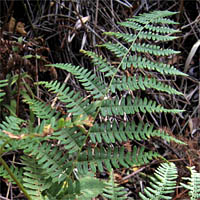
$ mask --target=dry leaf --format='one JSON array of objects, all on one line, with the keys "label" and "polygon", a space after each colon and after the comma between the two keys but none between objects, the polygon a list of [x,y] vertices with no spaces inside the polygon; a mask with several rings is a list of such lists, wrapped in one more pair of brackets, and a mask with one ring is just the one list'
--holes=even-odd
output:
[{"label": "dry leaf", "polygon": [[88,21],[90,20],[90,16],[85,16],[87,17],[81,17],[81,21],[80,18],[76,23],[74,28],[77,30],[81,28],[82,26],[82,22],[84,24]]},{"label": "dry leaf", "polygon": [[2,132],[9,136],[10,138],[19,140],[22,139],[24,139],[22,138],[26,135],[25,134],[19,135],[14,135],[13,133],[3,130]]},{"label": "dry leaf", "polygon": [[[74,27],[75,30],[77,30],[81,28],[83,24],[84,24],[88,21],[90,20],[90,16],[85,16],[87,17],[81,17],[81,21],[80,18],[76,23]],[[72,35],[71,36],[69,31],[68,40],[69,44],[73,39],[75,37],[76,33],[72,33],[74,34]]]},{"label": "dry leaf", "polygon": [[14,32],[14,30],[16,22],[15,18],[11,17],[9,22],[8,25],[8,31],[12,33]]},{"label": "dry leaf", "polygon": [[42,136],[53,135],[51,134],[55,131],[51,128],[51,124],[44,126]]},{"label": "dry leaf", "polygon": [[200,130],[200,118],[196,117],[197,118],[190,118],[189,121],[189,127],[192,138],[193,136],[196,132],[196,131]]},{"label": "dry leaf", "polygon": [[18,22],[16,26],[16,32],[20,33],[22,36],[26,36],[27,34],[27,33],[24,28],[24,26],[25,24],[21,22]]},{"label": "dry leaf", "polygon": [[84,121],[83,119],[83,124],[89,127],[92,127],[93,126],[94,118],[93,117],[89,115]]}]

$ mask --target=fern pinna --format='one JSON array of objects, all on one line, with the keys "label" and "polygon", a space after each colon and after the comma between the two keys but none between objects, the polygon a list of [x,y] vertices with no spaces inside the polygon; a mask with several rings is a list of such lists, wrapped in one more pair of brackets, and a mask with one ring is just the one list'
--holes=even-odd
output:
[{"label": "fern pinna", "polygon": [[[174,141],[178,143],[183,143],[164,132],[158,130],[150,123],[134,120],[138,113],[168,113],[175,114],[183,111],[177,109],[165,108],[152,99],[140,96],[138,91],[148,92],[154,90],[175,95],[183,95],[171,86],[164,83],[156,78],[155,73],[162,75],[186,75],[172,66],[159,61],[159,57],[169,56],[180,52],[161,47],[160,43],[176,39],[172,34],[178,31],[168,27],[176,23],[167,17],[177,13],[166,11],[156,11],[151,13],[140,15],[118,24],[127,29],[127,33],[117,32],[105,32],[107,36],[115,37],[118,42],[108,42],[98,47],[105,48],[113,53],[114,60],[109,60],[90,51],[82,50],[82,53],[89,57],[100,75],[98,76],[93,70],[70,64],[52,64],[48,66],[64,70],[80,83],[81,93],[76,91],[69,84],[58,82],[57,80],[48,82],[43,81],[36,83],[38,87],[45,88],[55,96],[54,100],[62,105],[64,113],[59,112],[56,107],[23,94],[24,102],[29,105],[31,117],[30,123],[26,122],[26,127],[20,128],[24,121],[10,116],[0,125],[0,134],[2,141],[1,154],[13,150],[22,150],[24,154],[21,158],[23,177],[20,181],[28,193],[27,198],[31,199],[81,199],[82,192],[80,174],[86,174],[90,171],[95,172],[111,171],[116,168],[138,166],[148,163],[152,160],[160,157],[157,152],[148,151],[144,148],[137,145],[136,141],[143,142],[155,137],[159,137],[167,141]],[[126,195],[122,188],[116,189],[113,178],[102,190],[102,195],[109,199],[125,199]],[[133,149],[127,149],[123,146],[123,142],[130,142]],[[2,174],[6,179],[5,169],[0,168]],[[39,119],[40,123],[36,125],[35,119]],[[116,58],[118,65],[113,64]],[[111,187],[113,192],[108,191]]]}]

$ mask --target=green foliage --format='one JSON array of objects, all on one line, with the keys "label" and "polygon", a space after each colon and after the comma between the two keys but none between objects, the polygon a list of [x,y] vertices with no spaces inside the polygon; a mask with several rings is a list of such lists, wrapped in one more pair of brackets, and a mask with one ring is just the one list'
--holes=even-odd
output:
[{"label": "green foliage", "polygon": [[[115,184],[112,172],[111,180],[103,186],[98,178],[88,176],[88,172],[102,172],[106,170],[111,171],[116,168],[124,167],[141,166],[161,157],[157,152],[148,151],[143,147],[136,147],[137,141],[148,142],[150,138],[159,137],[167,142],[174,141],[180,144],[184,143],[159,130],[151,124],[134,120],[137,113],[166,113],[175,114],[183,111],[182,110],[166,108],[150,98],[149,91],[155,90],[175,95],[183,95],[171,86],[163,83],[154,76],[155,71],[163,75],[186,75],[170,65],[160,62],[159,58],[179,52],[158,45],[177,38],[171,35],[178,31],[167,26],[176,23],[166,17],[176,14],[168,11],[157,11],[132,18],[118,24],[132,29],[132,34],[108,32],[104,33],[118,39],[118,43],[110,42],[98,46],[105,48],[113,53],[113,59],[120,63],[117,67],[109,60],[92,52],[81,50],[84,54],[91,58],[92,63],[96,66],[99,76],[92,70],[85,67],[62,63],[47,65],[70,73],[79,84],[76,89],[69,84],[60,82],[56,80],[36,82],[37,87],[46,88],[63,108],[64,113],[48,103],[40,101],[31,93],[31,97],[26,94],[22,94],[24,103],[29,105],[30,121],[11,116],[7,117],[0,125],[1,151],[6,152],[14,150],[19,150],[23,152],[21,158],[23,173],[23,180],[19,178],[28,194],[30,199],[90,199],[100,194],[109,199],[126,199],[126,193],[123,188]],[[151,197],[155,194],[164,199],[166,193],[174,189],[174,180],[176,176],[176,170],[174,164],[163,164],[156,172],[156,178],[152,178],[152,184],[153,190],[146,189],[144,194]],[[122,142],[130,142],[132,149],[128,150],[124,147]],[[148,97],[141,97],[137,90],[142,91]],[[2,177],[7,177],[5,170],[1,169]],[[2,80],[0,87],[4,87],[8,83]],[[6,94],[0,91],[0,98]],[[18,177],[18,172],[10,171]],[[94,188],[88,188],[92,184]],[[144,198],[146,196],[139,194]]]},{"label": "green foliage", "polygon": [[109,181],[105,183],[105,186],[103,192],[103,196],[107,198],[107,199],[116,200],[120,200],[127,199],[126,194],[127,196],[125,189],[125,188],[118,186],[114,181],[114,175],[112,170],[111,172],[110,179]]},{"label": "green foliage", "polygon": [[[175,191],[175,189],[177,185],[176,180],[178,176],[177,169],[177,168],[174,163],[169,162],[171,163],[162,163],[156,170],[153,177],[152,175],[150,178],[149,186],[144,188],[144,192],[142,194],[140,191],[139,195],[142,200],[155,200],[172,199],[172,195]],[[191,177],[184,177],[181,179],[189,181],[187,184],[181,182],[180,185],[189,190],[188,195],[190,196],[190,200],[198,200],[200,197],[200,173],[197,173],[194,166],[192,167],[188,167],[191,173]]]},{"label": "green foliage", "polygon": [[77,196],[77,199],[80,200],[87,200],[93,198],[94,198],[100,194],[104,193],[103,192],[104,185],[103,181],[100,180],[96,178],[92,174],[88,173],[88,174],[83,176],[79,178],[80,184],[80,195]]},{"label": "green foliage", "polygon": [[6,94],[1,88],[2,88],[8,85],[8,80],[6,79],[2,80],[0,80],[0,102],[4,99],[1,98]]},{"label": "green foliage", "polygon": [[146,187],[144,190],[145,195],[144,195],[141,193],[139,194],[142,200],[154,200],[169,199],[173,199],[169,196],[171,192],[172,193],[173,193],[176,187],[176,179],[178,176],[177,170],[175,164],[173,163],[162,163],[157,169],[155,172],[153,177],[150,177],[150,187]]},{"label": "green foliage", "polygon": [[198,173],[194,168],[196,167],[189,167],[188,169],[190,170],[191,176],[192,177],[183,177],[183,180],[187,180],[188,182],[187,184],[181,183],[182,186],[189,190],[189,195],[191,200],[198,200],[200,197],[200,173]]}]

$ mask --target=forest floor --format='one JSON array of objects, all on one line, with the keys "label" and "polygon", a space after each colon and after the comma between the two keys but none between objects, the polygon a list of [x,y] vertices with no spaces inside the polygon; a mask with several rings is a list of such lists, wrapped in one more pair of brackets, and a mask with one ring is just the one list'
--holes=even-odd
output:
[{"label": "forest floor", "polygon": [[[8,74],[17,75],[19,71],[24,72],[31,76],[34,81],[46,81],[55,80],[64,81],[67,74],[63,71],[45,67],[46,64],[59,63],[71,63],[75,65],[85,66],[92,70],[92,66],[86,58],[80,53],[80,49],[97,52],[101,55],[105,55],[109,59],[111,55],[101,49],[97,49],[96,45],[109,41],[109,38],[102,33],[108,31],[119,31],[120,28],[117,23],[133,16],[146,12],[157,10],[167,10],[177,12],[173,20],[180,23],[174,27],[181,31],[178,39],[168,44],[169,48],[176,49],[182,53],[166,60],[166,64],[171,64],[181,71],[187,73],[189,76],[185,78],[174,80],[178,90],[184,94],[184,99],[178,96],[171,97],[172,104],[176,108],[186,110],[183,114],[177,115],[172,119],[168,116],[163,119],[155,119],[158,125],[158,129],[163,130],[188,144],[187,146],[180,146],[176,144],[167,144],[163,143],[159,144],[158,152],[169,160],[175,162],[179,170],[180,177],[186,176],[189,172],[185,170],[185,166],[195,166],[197,171],[200,172],[200,63],[200,41],[200,0],[172,0],[168,1],[152,0],[147,1],[141,0],[112,1],[100,0],[83,0],[78,3],[75,1],[50,1],[46,0],[42,1],[33,0],[29,1],[17,0],[19,1],[9,0],[11,1],[0,0],[0,80],[4,79]],[[132,192],[132,196],[140,191],[140,176],[137,174],[142,170],[135,171],[133,174],[134,178],[130,181],[131,176],[126,173],[122,168],[115,171],[116,181]],[[145,166],[142,171],[147,174],[151,174],[158,163],[153,162]],[[27,116],[26,109],[20,104],[16,111],[17,116],[24,118]],[[184,190],[177,191],[173,199],[186,199],[188,198]],[[1,184],[0,193],[5,196],[8,190],[5,180],[0,180]],[[23,41],[23,45],[16,45],[16,41],[20,41],[20,37]],[[32,56],[25,61],[20,58],[23,56]],[[76,83],[70,78],[70,84],[76,87]],[[4,118],[1,113],[0,121]],[[32,87],[32,81],[28,84]],[[8,95],[7,101],[11,100]],[[39,59],[35,59],[37,54]]]}]

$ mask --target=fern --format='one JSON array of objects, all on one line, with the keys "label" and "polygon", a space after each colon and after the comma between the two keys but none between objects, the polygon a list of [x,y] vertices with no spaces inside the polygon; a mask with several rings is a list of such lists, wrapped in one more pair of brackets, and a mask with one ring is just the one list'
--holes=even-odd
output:
[{"label": "fern", "polygon": [[190,181],[186,184],[182,183],[180,184],[185,188],[189,190],[189,195],[191,200],[198,200],[200,197],[200,173],[198,173],[194,168],[196,167],[191,167],[189,168],[191,175],[191,177],[183,177],[183,181],[184,180]]},{"label": "fern", "polygon": [[80,172],[81,173],[85,173],[89,170],[88,165],[89,164],[92,171],[94,172],[98,171],[103,172],[104,170],[104,165],[107,170],[111,170],[113,165],[114,168],[118,168],[121,166],[127,168],[134,165],[139,165],[139,166],[144,164],[147,163],[154,158],[158,158],[159,154],[158,153],[149,151],[144,153],[144,148],[139,149],[135,145],[132,152],[125,152],[127,151],[123,148],[125,147],[118,148],[116,146],[113,150],[110,146],[106,149],[102,147],[100,148],[95,148],[92,152],[92,148],[88,148],[87,150],[80,154],[80,155],[77,162],[77,167]]},{"label": "fern", "polygon": [[2,80],[0,80],[0,102],[4,99],[1,98],[6,94],[1,88],[2,88],[8,85],[8,80],[6,79]]},{"label": "fern", "polygon": [[[22,181],[23,173],[23,168],[19,168],[13,165],[11,165],[10,169],[15,176],[20,181]],[[0,166],[0,177],[3,177],[1,178],[8,180],[6,181],[13,183],[11,184],[16,184],[5,169],[4,170],[3,166]]]},{"label": "fern", "polygon": [[[104,34],[117,38],[116,42],[110,42],[97,46],[112,51],[114,62],[90,51],[81,51],[90,58],[97,69],[98,73],[84,67],[60,63],[48,65],[65,71],[71,74],[72,78],[80,83],[79,88],[82,92],[78,92],[66,83],[62,83],[56,80],[48,82],[43,80],[37,83],[38,87],[45,87],[50,92],[57,97],[60,104],[64,110],[63,113],[47,104],[23,94],[24,103],[29,104],[30,120],[26,121],[18,118],[9,116],[0,125],[0,137],[7,142],[6,146],[1,142],[2,153],[14,150],[23,150],[22,162],[23,174],[22,184],[33,199],[80,199],[84,197],[83,186],[80,174],[85,175],[92,171],[93,173],[113,170],[120,167],[129,168],[133,166],[141,166],[161,157],[157,152],[148,151],[143,147],[133,146],[130,151],[124,148],[122,142],[130,141],[134,143],[138,141],[148,142],[150,138],[159,137],[167,142],[174,141],[183,145],[184,143],[164,132],[159,131],[151,124],[143,122],[136,123],[133,119],[136,113],[165,113],[176,114],[184,110],[166,108],[149,97],[140,98],[135,90],[142,90],[144,94],[152,90],[175,95],[183,94],[167,84],[162,83],[163,75],[187,76],[171,65],[160,62],[160,58],[168,55],[181,53],[172,49],[165,49],[163,43],[177,38],[171,34],[179,32],[167,26],[175,23],[167,17],[177,13],[166,11],[157,11],[129,19],[118,24],[126,28],[131,28],[130,33],[120,33],[108,32]],[[176,167],[171,163],[165,163],[160,166],[155,174],[156,178],[151,178],[151,188],[147,188],[144,195],[140,193],[141,198],[162,199],[169,198],[168,193],[174,191],[177,174]],[[126,199],[126,192],[120,187],[114,183],[113,174],[111,174],[111,180],[105,186],[103,196],[109,199]],[[2,170],[2,177],[7,177],[6,171]],[[0,87],[4,87],[7,82],[1,81]],[[97,181],[90,177],[88,184]],[[155,78],[155,72],[160,74],[160,79]],[[115,58],[119,62],[119,66],[115,66]],[[0,97],[6,95],[0,91]],[[102,193],[99,188],[97,195]],[[89,197],[90,198],[94,198],[94,194]],[[122,121],[123,117],[127,122]]]},{"label": "fern", "polygon": [[118,99],[114,100],[104,100],[101,107],[101,114],[104,116],[112,116],[113,114],[116,115],[124,115],[124,113],[129,114],[134,114],[137,112],[142,112],[144,113],[149,112],[149,113],[153,112],[157,112],[176,113],[181,112],[181,110],[173,109],[167,109],[163,107],[160,105],[156,105],[156,103],[155,101],[147,100],[147,98],[141,99],[140,99],[137,97],[136,97],[133,102],[131,96],[129,96],[125,99],[126,98],[122,98],[120,104]]},{"label": "fern", "polygon": [[26,154],[28,153],[35,157],[36,160],[39,165],[41,165],[41,168],[45,170],[47,175],[45,178],[46,179],[51,178],[53,183],[55,182],[60,183],[64,181],[67,176],[67,170],[70,166],[70,163],[67,163],[67,160],[62,155],[62,151],[59,151],[59,149],[55,147],[51,149],[51,145],[46,143],[41,144],[43,145],[37,144],[33,144],[31,148],[27,149],[24,150]]},{"label": "fern", "polygon": [[68,112],[73,114],[74,115],[82,115],[86,116],[94,114],[95,108],[93,104],[89,104],[89,100],[83,100],[83,97],[80,96],[80,93],[76,93],[76,95],[72,90],[71,92],[70,88],[65,86],[65,84],[62,84],[62,86],[59,82],[55,81],[50,81],[52,82],[40,82],[40,84],[44,84],[45,86],[46,87],[50,89],[48,90],[55,92],[53,93],[58,93],[59,96],[57,97],[64,103],[66,103],[66,107]]},{"label": "fern", "polygon": [[55,65],[51,65],[51,66],[68,71],[69,72],[75,76],[80,82],[84,87],[87,90],[85,91],[90,91],[91,94],[95,96],[92,97],[97,98],[104,97],[105,93],[105,86],[101,81],[99,77],[96,77],[96,75],[84,68],[79,66],[74,66],[70,64],[53,64]]},{"label": "fern", "polygon": [[158,130],[152,130],[154,129],[153,125],[146,124],[140,123],[136,125],[134,122],[127,122],[126,125],[124,123],[120,123],[118,126],[116,123],[111,124],[109,123],[102,123],[101,125],[95,124],[94,125],[91,129],[90,134],[90,138],[93,143],[102,143],[102,139],[103,140],[107,143],[115,143],[116,141],[120,142],[124,142],[130,140],[136,140],[140,141],[149,139],[151,137],[156,137],[154,136],[160,137],[165,140],[169,142],[170,141],[174,141],[181,144],[185,144],[184,143],[171,136],[164,132],[162,132]]},{"label": "fern", "polygon": [[[32,99],[28,96],[24,96],[24,102],[28,104],[29,104],[31,111],[33,111],[34,114],[39,118],[43,119],[47,119],[51,118],[56,115],[56,110],[51,108],[51,106],[49,105],[45,105],[47,104],[34,99]],[[59,113],[58,114],[59,116]]]},{"label": "fern", "polygon": [[81,148],[82,144],[83,145],[85,137],[81,131],[76,127],[72,127],[74,128],[64,128],[61,130],[54,133],[53,134],[51,138],[56,140],[60,141],[61,144],[65,146],[64,147],[70,154],[76,152],[78,152]]},{"label": "fern", "polygon": [[112,92],[115,92],[117,88],[119,91],[132,90],[132,91],[141,89],[142,90],[146,90],[149,88],[156,89],[154,90],[165,92],[171,94],[183,95],[182,94],[182,93],[176,90],[168,85],[164,84],[161,82],[157,81],[157,79],[155,78],[150,78],[150,79],[146,76],[143,78],[140,74],[139,76],[135,75],[132,77],[124,77],[122,80],[118,78],[119,79],[114,79],[113,84],[112,82],[111,88]]},{"label": "fern", "polygon": [[22,159],[23,159],[22,163],[25,165],[24,169],[23,180],[23,184],[27,191],[33,199],[39,200],[43,199],[43,197],[42,192],[49,188],[51,183],[49,180],[45,180],[44,175],[45,173],[40,164],[39,166],[33,157],[27,157],[23,156]]},{"label": "fern", "polygon": [[151,179],[150,183],[149,183],[151,187],[146,187],[144,190],[145,195],[141,193],[139,193],[139,197],[140,196],[142,200],[155,200],[168,199],[172,199],[169,195],[169,194],[174,192],[174,190],[176,187],[176,179],[178,176],[176,167],[174,163],[162,163],[157,169],[154,174],[154,177],[149,178]]},{"label": "fern", "polygon": [[111,171],[110,178],[110,179],[106,184],[105,182],[105,186],[103,192],[103,196],[107,198],[107,199],[116,200],[120,200],[127,199],[126,194],[127,196],[127,191],[126,193],[125,188],[118,186],[114,181],[114,175],[113,171]]}]

